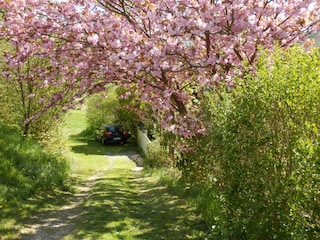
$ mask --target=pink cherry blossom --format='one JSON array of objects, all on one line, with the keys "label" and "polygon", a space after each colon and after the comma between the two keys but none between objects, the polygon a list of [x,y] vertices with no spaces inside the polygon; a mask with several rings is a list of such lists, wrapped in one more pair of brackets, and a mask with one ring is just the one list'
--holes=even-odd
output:
[{"label": "pink cherry blossom", "polygon": [[35,94],[33,93],[31,94],[29,94],[28,97],[29,99],[33,99],[35,96]]},{"label": "pink cherry blossom", "polygon": [[92,44],[94,45],[98,45],[97,44],[99,40],[99,36],[97,34],[93,33],[91,34],[87,37],[87,41]]},{"label": "pink cherry blossom", "polygon": [[[42,114],[51,106],[60,105],[65,108],[72,106],[89,94],[105,90],[104,86],[111,82],[128,88],[132,93],[150,103],[155,119],[162,119],[161,124],[164,128],[187,137],[206,132],[201,119],[200,97],[203,86],[210,88],[224,81],[229,87],[233,86],[234,77],[241,76],[249,69],[254,71],[254,65],[258,55],[259,46],[272,49],[275,40],[282,46],[286,47],[303,40],[309,31],[320,31],[319,16],[319,0],[278,1],[250,0],[218,1],[199,0],[119,1],[72,0],[64,1],[47,1],[25,0],[23,1],[0,1],[0,7],[4,13],[0,26],[0,36],[10,41],[15,52],[4,56],[9,68],[15,68],[24,65],[29,57],[36,56],[50,60],[50,71],[42,72],[43,82],[38,87],[63,87],[64,91],[59,90],[48,104],[43,104]],[[22,81],[33,81],[26,76]],[[35,77],[39,70],[33,69]]]}]

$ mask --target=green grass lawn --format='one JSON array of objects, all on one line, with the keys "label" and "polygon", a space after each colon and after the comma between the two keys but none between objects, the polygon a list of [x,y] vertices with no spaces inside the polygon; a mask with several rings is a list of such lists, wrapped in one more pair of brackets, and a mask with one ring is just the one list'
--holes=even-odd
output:
[{"label": "green grass lawn", "polygon": [[[199,216],[195,213],[195,209],[180,198],[159,181],[159,177],[142,171],[138,172],[132,171],[136,164],[130,158],[131,154],[139,152],[135,144],[121,145],[111,145],[105,146],[94,140],[92,136],[84,135],[85,125],[85,112],[80,110],[72,110],[66,117],[66,123],[63,130],[68,136],[69,151],[67,155],[70,162],[70,186],[69,190],[39,195],[25,202],[9,214],[6,223],[11,232],[2,234],[0,239],[37,239],[41,236],[48,234],[46,239],[63,239],[67,240],[86,239],[98,240],[163,239],[205,239],[205,225]],[[69,218],[62,224],[50,228],[46,226],[35,228],[34,232],[19,234],[27,226],[33,227],[46,218],[58,218],[65,215]],[[90,186],[83,197],[74,197],[82,194],[80,186]],[[76,198],[79,204],[71,204]],[[54,238],[60,230],[60,237]],[[62,226],[70,224],[70,227]]]},{"label": "green grass lawn", "polygon": [[[126,154],[138,150],[134,144],[104,146],[90,138],[81,136],[81,127],[76,131],[72,131],[73,135],[70,136],[71,155],[73,172],[77,179],[84,179],[95,173],[103,168],[108,168],[97,180],[88,199],[81,208],[82,216],[77,223],[73,232],[64,238],[68,240],[75,239],[170,239],[205,239],[203,231],[204,227],[200,218],[194,212],[194,208],[188,206],[184,200],[182,200],[174,194],[169,192],[165,186],[159,183],[158,177],[142,172],[133,172],[132,170],[135,166],[133,162],[129,160]],[[81,112],[74,111],[72,119],[78,120],[81,118]],[[77,124],[71,124],[73,127]]]},{"label": "green grass lawn", "polygon": [[119,157],[112,160],[114,161],[113,166],[97,179],[96,185],[93,188],[89,198],[81,208],[82,216],[77,223],[76,228],[66,239],[173,239],[202,239],[203,234],[201,230],[201,221],[193,212],[194,209],[190,208],[185,202],[169,192],[163,185],[159,184],[155,178],[144,174],[130,171],[133,166],[125,157]]}]

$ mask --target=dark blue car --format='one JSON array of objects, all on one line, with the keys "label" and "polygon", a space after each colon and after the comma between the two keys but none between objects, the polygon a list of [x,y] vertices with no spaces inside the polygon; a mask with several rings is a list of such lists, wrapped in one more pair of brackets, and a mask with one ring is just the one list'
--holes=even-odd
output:
[{"label": "dark blue car", "polygon": [[130,136],[125,129],[121,126],[117,124],[101,124],[103,125],[99,128],[97,128],[94,135],[96,140],[101,142],[102,144],[115,143],[119,143],[126,144],[128,139]]}]

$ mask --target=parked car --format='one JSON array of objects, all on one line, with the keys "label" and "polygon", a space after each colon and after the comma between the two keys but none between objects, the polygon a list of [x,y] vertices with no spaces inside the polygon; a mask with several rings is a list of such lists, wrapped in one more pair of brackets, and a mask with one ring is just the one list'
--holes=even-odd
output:
[{"label": "parked car", "polygon": [[126,144],[128,139],[131,136],[127,132],[121,125],[115,124],[102,124],[101,127],[96,129],[94,135],[96,140],[101,142],[102,144],[115,143],[121,143]]}]

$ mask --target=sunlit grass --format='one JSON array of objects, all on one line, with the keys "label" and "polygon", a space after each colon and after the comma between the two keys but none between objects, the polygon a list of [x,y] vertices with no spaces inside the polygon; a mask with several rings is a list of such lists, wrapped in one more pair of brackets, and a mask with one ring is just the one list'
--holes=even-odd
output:
[{"label": "sunlit grass", "polygon": [[56,190],[48,193],[44,192],[14,207],[2,206],[0,211],[5,212],[7,217],[0,220],[0,240],[19,239],[19,230],[32,215],[36,216],[47,211],[53,212],[66,205],[73,196],[73,191],[78,191],[77,187],[86,182],[88,178],[95,177],[94,184],[81,204],[77,209],[79,216],[75,219],[72,231],[65,234],[63,240],[87,239],[112,240],[124,239],[128,240],[149,239],[205,239],[204,227],[200,218],[194,213],[195,209],[182,200],[172,192],[168,191],[167,187],[159,182],[159,176],[142,172],[135,172],[131,170],[136,166],[128,157],[126,153],[139,151],[135,145],[111,145],[105,146],[98,142],[91,136],[83,133],[85,129],[85,112],[80,110],[73,110],[67,116],[63,131],[69,137],[67,142],[69,150],[66,155],[70,164],[70,177],[69,184],[70,188],[66,191]]},{"label": "sunlit grass", "polygon": [[65,123],[63,127],[63,129],[64,133],[70,136],[79,134],[85,130],[86,128],[86,116],[85,111],[81,110],[71,110],[64,116]]},{"label": "sunlit grass", "polygon": [[[124,153],[139,150],[133,145],[126,146],[122,145],[117,145],[105,146],[93,140],[92,136],[81,136],[81,128],[77,131],[69,131],[74,133],[69,138],[70,150],[70,156],[73,174],[82,180],[100,170],[105,169],[103,173],[97,180],[91,192],[90,197],[83,205],[81,209],[82,215],[76,225],[76,229],[64,239],[70,240],[83,239],[92,239],[111,240],[124,239],[128,240],[143,239],[205,239],[205,235],[203,231],[205,227],[202,223],[201,219],[194,213],[195,209],[191,207],[184,201],[174,194],[169,192],[166,186],[159,183],[160,174],[147,174],[143,172],[132,172],[135,165]],[[82,117],[80,112],[75,112],[77,117],[72,117],[67,124],[70,126],[77,126],[73,121],[77,121]]]},{"label": "sunlit grass", "polygon": [[171,193],[152,176],[147,176],[143,173],[135,173],[131,171],[132,165],[126,165],[124,160],[117,159],[120,163],[121,167],[111,169],[99,178],[91,193],[90,198],[85,203],[82,208],[82,217],[77,224],[76,230],[65,239],[71,240],[80,239],[99,239],[103,240],[132,239],[166,239],[170,240],[183,239],[205,239],[204,228],[200,218],[194,213],[194,209],[183,200]]},{"label": "sunlit grass", "polygon": [[24,218],[28,218],[32,212],[42,208],[44,204],[38,201],[30,204],[30,198],[36,195],[39,199],[43,195],[50,195],[60,188],[60,191],[65,187],[63,183],[66,178],[66,173],[68,168],[65,160],[62,156],[54,154],[46,150],[43,146],[33,139],[24,137],[14,128],[1,123],[0,126],[0,213],[0,239],[18,239],[18,231]]},{"label": "sunlit grass", "polygon": [[86,120],[85,111],[79,110],[71,110],[66,117],[65,130],[64,132],[70,136],[68,141],[70,150],[67,155],[70,162],[71,169],[72,175],[76,176],[82,180],[89,176],[100,168],[109,164],[109,160],[105,155],[112,155],[119,154],[125,151],[136,150],[136,146],[132,145],[116,145],[106,146],[101,144],[94,140],[94,138],[91,133],[82,134],[86,131],[86,126],[85,122]]}]

